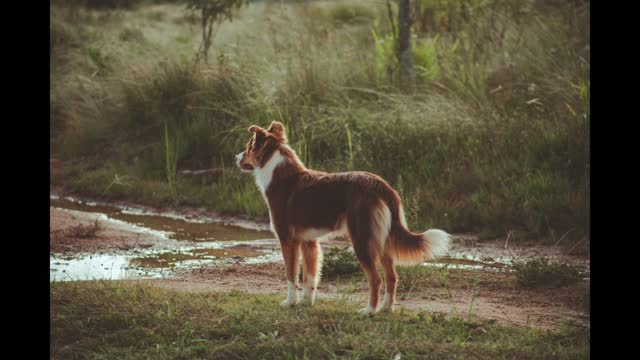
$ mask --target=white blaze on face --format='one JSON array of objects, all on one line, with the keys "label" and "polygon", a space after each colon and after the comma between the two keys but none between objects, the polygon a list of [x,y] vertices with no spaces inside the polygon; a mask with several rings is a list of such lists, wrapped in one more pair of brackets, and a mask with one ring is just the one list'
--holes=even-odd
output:
[{"label": "white blaze on face", "polygon": [[243,159],[244,155],[244,152],[240,152],[242,153],[237,154],[235,158],[236,160],[236,164],[238,167],[242,167],[241,166],[240,164]]},{"label": "white blaze on face", "polygon": [[278,165],[282,164],[285,160],[284,156],[279,152],[281,151],[276,150],[271,157],[263,167],[256,167],[253,172],[255,179],[257,185],[264,196],[272,180],[274,170]]}]

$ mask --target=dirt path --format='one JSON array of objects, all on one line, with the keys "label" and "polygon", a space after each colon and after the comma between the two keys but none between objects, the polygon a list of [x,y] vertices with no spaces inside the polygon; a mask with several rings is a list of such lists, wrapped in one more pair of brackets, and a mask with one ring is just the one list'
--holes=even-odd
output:
[{"label": "dirt path", "polygon": [[[589,292],[589,282],[586,281],[570,287],[552,290],[518,290],[516,286],[507,286],[500,288],[484,288],[480,285],[474,289],[468,287],[468,282],[450,282],[446,288],[436,287],[397,293],[396,311],[403,307],[410,310],[440,313],[478,319],[492,319],[502,323],[556,330],[560,328],[565,320],[589,326],[589,316],[581,310],[581,300],[583,295]],[[284,266],[280,264],[264,264],[204,268],[169,279],[138,280],[145,283],[177,290],[196,292],[227,291],[237,291],[260,294],[279,294],[285,297],[287,289]],[[353,283],[343,283],[338,286],[335,281],[322,281],[318,288],[318,302],[323,299],[346,300],[365,307],[367,299],[367,285],[365,280],[360,280]],[[514,277],[510,274],[496,273],[489,276],[503,279]]]},{"label": "dirt path", "polygon": [[[426,286],[406,291],[398,291],[396,309],[402,308],[484,319],[493,319],[499,322],[557,330],[566,320],[589,326],[589,315],[585,313],[583,303],[590,290],[589,276],[577,284],[558,289],[544,290],[527,290],[518,288],[513,273],[479,270],[454,270],[458,275],[450,277],[446,285]],[[150,229],[107,217],[98,213],[50,207],[51,228],[50,247],[52,253],[111,253],[133,249],[172,249],[186,243],[168,238],[165,232]],[[157,279],[132,280],[183,291],[202,292],[237,290],[252,293],[286,295],[286,284],[284,266],[280,261],[270,263],[252,264],[233,262],[180,269],[165,278]],[[451,255],[461,259],[476,259],[496,261],[503,259],[524,259],[544,256],[554,260],[572,264],[588,272],[590,264],[587,257],[565,256],[557,247],[504,247],[504,241],[479,242],[473,236],[457,235],[452,246]],[[343,299],[365,306],[367,297],[367,285],[365,280],[338,283],[323,280],[318,289],[318,299]],[[94,237],[84,238],[73,236],[74,227],[92,225],[98,217],[102,228]],[[255,249],[262,247],[277,250],[277,241],[272,239],[256,243]],[[322,244],[326,247],[347,245],[343,239]],[[480,280],[472,287],[473,279]]]}]

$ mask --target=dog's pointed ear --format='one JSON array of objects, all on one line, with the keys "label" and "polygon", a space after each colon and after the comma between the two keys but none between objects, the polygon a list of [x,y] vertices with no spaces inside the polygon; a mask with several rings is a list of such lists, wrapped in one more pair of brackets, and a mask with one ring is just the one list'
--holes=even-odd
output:
[{"label": "dog's pointed ear", "polygon": [[260,127],[255,125],[253,125],[248,128],[248,131],[256,133],[256,135],[261,136],[266,136],[266,131]]},{"label": "dog's pointed ear", "polygon": [[282,123],[275,121],[273,121],[270,126],[268,130],[268,132],[275,136],[277,138],[281,141],[285,142],[287,141],[284,127]]}]

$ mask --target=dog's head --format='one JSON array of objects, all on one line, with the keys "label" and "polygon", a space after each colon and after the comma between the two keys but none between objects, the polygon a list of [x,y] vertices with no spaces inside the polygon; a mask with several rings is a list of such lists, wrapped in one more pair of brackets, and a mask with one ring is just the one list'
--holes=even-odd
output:
[{"label": "dog's head", "polygon": [[236,156],[236,163],[241,170],[245,172],[252,172],[255,168],[264,166],[278,148],[282,145],[286,143],[286,137],[283,125],[279,122],[273,121],[268,130],[255,125],[251,126],[248,130],[254,133],[248,143],[244,151]]}]

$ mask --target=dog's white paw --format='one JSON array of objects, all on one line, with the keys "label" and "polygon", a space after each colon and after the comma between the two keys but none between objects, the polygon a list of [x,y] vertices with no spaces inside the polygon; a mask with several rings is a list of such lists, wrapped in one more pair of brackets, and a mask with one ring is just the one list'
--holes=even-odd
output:
[{"label": "dog's white paw", "polygon": [[280,305],[283,307],[289,307],[294,306],[298,302],[298,298],[295,285],[293,281],[288,281],[288,288],[287,297]]},{"label": "dog's white paw", "polygon": [[302,296],[301,305],[306,305],[311,306],[315,304],[316,291],[311,288],[307,287],[305,287]]},{"label": "dog's white paw", "polygon": [[393,312],[394,308],[394,301],[392,298],[392,296],[387,293],[385,293],[384,298],[382,302],[378,307],[376,311],[376,313],[385,312],[389,312],[389,313]]},{"label": "dog's white paw", "polygon": [[374,310],[371,306],[368,306],[359,310],[359,314],[364,315],[373,315],[375,311]]},{"label": "dog's white paw", "polygon": [[296,305],[298,301],[290,299],[285,299],[285,300],[281,302],[280,306],[283,307],[291,307]]}]

